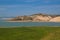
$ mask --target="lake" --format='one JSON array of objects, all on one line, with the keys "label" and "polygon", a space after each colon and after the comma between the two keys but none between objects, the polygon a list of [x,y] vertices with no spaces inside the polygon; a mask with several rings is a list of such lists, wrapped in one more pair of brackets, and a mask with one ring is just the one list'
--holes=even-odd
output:
[{"label": "lake", "polygon": [[0,27],[11,27],[22,26],[60,26],[60,22],[10,22],[0,21]]}]

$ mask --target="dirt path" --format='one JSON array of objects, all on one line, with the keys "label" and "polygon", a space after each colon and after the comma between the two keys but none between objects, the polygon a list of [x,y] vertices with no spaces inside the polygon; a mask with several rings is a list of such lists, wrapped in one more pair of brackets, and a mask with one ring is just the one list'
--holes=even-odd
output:
[{"label": "dirt path", "polygon": [[52,37],[53,39],[54,33],[51,33],[49,34],[43,38],[39,40],[51,40]]},{"label": "dirt path", "polygon": [[56,30],[55,32],[51,33],[50,33],[46,36],[39,40],[60,40],[60,30]]}]

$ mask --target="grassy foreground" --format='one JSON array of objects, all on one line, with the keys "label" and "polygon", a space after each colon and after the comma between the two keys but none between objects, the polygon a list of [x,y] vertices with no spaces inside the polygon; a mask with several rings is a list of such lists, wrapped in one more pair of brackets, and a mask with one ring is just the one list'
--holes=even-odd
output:
[{"label": "grassy foreground", "polygon": [[60,40],[60,27],[20,27],[18,28],[0,28],[0,40]]}]

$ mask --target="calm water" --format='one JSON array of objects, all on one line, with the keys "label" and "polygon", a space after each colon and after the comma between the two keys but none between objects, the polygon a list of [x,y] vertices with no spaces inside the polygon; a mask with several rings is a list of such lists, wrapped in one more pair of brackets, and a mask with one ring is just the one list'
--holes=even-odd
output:
[{"label": "calm water", "polygon": [[9,27],[13,26],[11,27],[18,26],[60,26],[60,22],[55,23],[57,22],[10,22],[0,21],[0,27]]}]

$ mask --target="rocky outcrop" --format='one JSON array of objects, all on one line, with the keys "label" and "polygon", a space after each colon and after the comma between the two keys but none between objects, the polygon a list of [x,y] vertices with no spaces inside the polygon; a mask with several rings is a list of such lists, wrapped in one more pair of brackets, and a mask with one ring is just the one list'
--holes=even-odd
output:
[{"label": "rocky outcrop", "polygon": [[37,21],[48,21],[52,18],[49,16],[37,16],[32,20]]},{"label": "rocky outcrop", "polygon": [[18,16],[14,19],[19,20],[21,21],[22,20],[32,20],[33,18],[29,16]]},{"label": "rocky outcrop", "polygon": [[29,21],[34,22],[32,21],[38,22],[42,22],[40,21],[47,22],[60,22],[60,16],[53,15],[53,16],[45,14],[40,14],[42,13],[38,14],[34,14],[29,16],[18,16],[14,18],[9,19],[9,21]]},{"label": "rocky outcrop", "polygon": [[60,16],[56,17],[50,20],[50,22],[60,22]]}]

